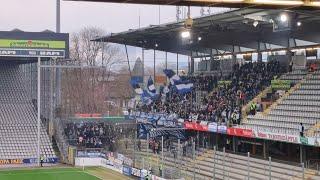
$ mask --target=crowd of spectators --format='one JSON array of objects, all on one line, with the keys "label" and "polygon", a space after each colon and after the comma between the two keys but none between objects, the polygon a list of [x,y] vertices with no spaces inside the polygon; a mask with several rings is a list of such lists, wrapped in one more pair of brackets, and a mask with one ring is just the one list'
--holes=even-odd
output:
[{"label": "crowd of spectators", "polygon": [[122,128],[124,127],[104,123],[92,122],[74,122],[65,124],[65,134],[70,144],[80,147],[93,148],[108,148],[112,151],[115,150],[117,141],[122,137],[126,137],[133,132],[128,132],[129,130],[132,131],[132,129]]},{"label": "crowd of spectators", "polygon": [[255,97],[260,92],[268,86],[269,86],[271,81],[274,77],[279,75],[281,71],[279,63],[275,61],[276,62],[262,63],[247,63],[241,66],[241,67],[237,64],[233,67],[233,71],[226,80],[229,80],[230,84],[224,84],[220,86],[209,96],[205,99],[203,108],[201,109],[200,113],[197,113],[198,119],[211,121],[218,122],[227,122],[231,120],[232,121],[228,123],[239,123],[241,116],[241,107],[247,103]]},{"label": "crowd of spectators", "polygon": [[[149,112],[167,113],[174,118],[180,118],[192,120],[208,121],[212,122],[238,124],[241,119],[241,108],[252,99],[260,92],[268,86],[273,78],[280,75],[283,71],[277,61],[265,63],[247,63],[240,66],[239,64],[234,65],[232,73],[225,77],[203,75],[186,77],[194,83],[194,90],[186,94],[180,94],[176,92],[171,88],[169,93],[163,94],[149,105],[145,105],[138,107],[140,111]],[[84,147],[95,148],[109,147],[109,149],[114,150],[117,139],[130,134],[126,130],[121,127],[103,123],[87,122],[74,122],[66,124],[65,133],[71,144]],[[199,101],[195,101],[196,91],[206,91],[208,95]],[[150,144],[150,148],[156,153],[160,148],[159,142],[155,141]]]},{"label": "crowd of spectators", "polygon": [[[272,61],[267,63],[259,62],[251,63],[253,62],[246,63],[242,65],[236,64],[234,65],[232,73],[225,77],[209,76],[202,76],[204,75],[188,77],[193,82],[195,87],[194,91],[182,95],[172,91],[167,95],[163,95],[152,103],[151,105],[144,105],[139,107],[139,109],[145,112],[156,112],[172,114],[180,118],[192,120],[200,120],[233,124],[239,124],[241,117],[241,107],[251,100],[270,84],[272,79],[284,72],[278,61]],[[207,96],[199,102],[195,102],[195,92],[200,90],[209,92],[209,95]],[[219,80],[226,83],[218,84]]]},{"label": "crowd of spectators", "polygon": [[199,74],[201,75],[193,76],[189,76],[188,79],[192,81],[194,85],[195,90],[201,91],[205,91],[209,92],[213,90],[213,88],[217,86],[218,80],[218,76],[216,75],[207,75]]}]

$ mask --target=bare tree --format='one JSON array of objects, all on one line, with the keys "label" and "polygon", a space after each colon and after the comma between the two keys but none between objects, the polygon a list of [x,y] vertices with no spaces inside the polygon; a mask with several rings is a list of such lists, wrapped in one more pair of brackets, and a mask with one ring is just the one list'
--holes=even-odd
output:
[{"label": "bare tree", "polygon": [[125,57],[119,46],[109,43],[105,43],[93,41],[92,40],[107,34],[101,29],[89,27],[90,28],[85,28],[78,32],[71,35],[70,46],[70,56],[72,60],[70,63],[83,66],[99,66],[99,68],[67,69],[63,71],[62,93],[63,97],[62,111],[66,115],[71,115],[75,113],[103,113],[109,111],[105,102],[107,97],[112,93],[110,87],[112,81],[112,86],[123,86],[122,83],[128,83],[129,79],[122,79],[126,82],[115,81],[112,77],[116,75],[121,66],[125,66]]}]

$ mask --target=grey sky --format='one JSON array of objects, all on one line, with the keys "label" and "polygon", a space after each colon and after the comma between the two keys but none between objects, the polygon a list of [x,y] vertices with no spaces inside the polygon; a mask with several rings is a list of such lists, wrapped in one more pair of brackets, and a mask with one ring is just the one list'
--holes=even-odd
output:
[{"label": "grey sky", "polygon": [[[139,24],[139,13],[140,11],[141,27],[145,27],[153,24],[158,24],[159,20],[159,6],[145,5],[120,4],[106,3],[77,2],[61,1],[61,32],[72,33],[78,31],[82,28],[88,26],[100,27],[108,32],[119,32],[128,30],[138,28]],[[8,31],[17,28],[26,31],[41,31],[47,29],[54,31],[55,29],[55,7],[56,0],[1,0],[0,13],[0,31]],[[161,23],[172,22],[176,20],[176,6],[161,6],[160,15]],[[129,48],[130,60],[134,60],[137,56],[141,56],[141,49],[137,48]],[[153,62],[153,51],[146,53],[146,62]],[[191,16],[199,16],[200,8],[192,8]],[[157,57],[160,61],[164,59],[164,54],[159,53]],[[169,55],[169,61],[175,62],[175,55]],[[181,59],[186,60],[185,57]]]},{"label": "grey sky", "polygon": [[[62,32],[66,32],[71,33],[77,31],[85,26],[93,26],[102,28],[109,32],[115,32],[124,31],[133,28],[138,28],[139,16],[139,11],[141,18],[141,26],[143,27],[152,24],[158,24],[158,12],[159,6],[145,5],[120,4],[106,3],[78,2],[61,1],[61,22]],[[55,30],[55,0],[1,0],[0,13],[0,24],[1,22],[0,30],[9,30],[17,28],[27,31],[40,31],[46,29]],[[161,6],[161,23],[170,22],[175,21],[176,6]],[[197,17],[199,14],[199,8],[193,8],[194,13]]]}]

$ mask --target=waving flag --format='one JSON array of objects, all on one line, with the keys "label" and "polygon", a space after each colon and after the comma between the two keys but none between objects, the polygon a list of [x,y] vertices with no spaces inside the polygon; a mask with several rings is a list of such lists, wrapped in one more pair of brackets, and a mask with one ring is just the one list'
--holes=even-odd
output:
[{"label": "waving flag", "polygon": [[169,69],[164,69],[163,71],[164,73],[169,79],[175,75],[175,72],[173,70]]},{"label": "waving flag", "polygon": [[183,82],[180,84],[175,85],[175,87],[179,94],[185,94],[191,92],[193,88],[193,83],[188,81],[184,81],[186,82]]},{"label": "waving flag", "polygon": [[147,85],[148,90],[152,93],[156,93],[156,89],[154,85],[154,83],[151,77],[150,75]]},{"label": "waving flag", "polygon": [[177,75],[176,74],[173,70],[169,69],[165,69],[164,71],[163,69],[164,74],[168,77],[172,85],[178,84],[181,80],[179,76]]},{"label": "waving flag", "polygon": [[137,80],[137,79],[132,78],[130,81],[130,83],[134,90],[136,94],[137,94],[141,95],[143,92],[142,88],[140,86],[138,81]]},{"label": "waving flag", "polygon": [[141,95],[141,100],[143,104],[149,105],[159,96],[155,93],[151,93],[151,92],[147,90],[143,90],[143,93]]}]

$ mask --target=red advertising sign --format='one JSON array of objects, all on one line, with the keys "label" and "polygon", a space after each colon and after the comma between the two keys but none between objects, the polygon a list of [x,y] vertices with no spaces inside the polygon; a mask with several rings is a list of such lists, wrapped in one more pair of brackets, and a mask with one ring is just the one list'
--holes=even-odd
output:
[{"label": "red advertising sign", "polygon": [[292,135],[282,134],[267,132],[255,132],[255,137],[257,138],[268,139],[276,141],[282,141],[294,143],[300,143],[300,141],[299,136]]},{"label": "red advertising sign", "polygon": [[185,128],[187,129],[199,131],[208,131],[208,126],[206,125],[202,125],[195,122],[185,122],[184,125]]},{"label": "red advertising sign", "polygon": [[230,135],[236,136],[247,137],[251,138],[254,137],[254,134],[252,130],[248,129],[236,128],[231,128],[233,127],[227,129],[227,134]]},{"label": "red advertising sign", "polygon": [[82,118],[97,117],[102,117],[102,114],[95,113],[91,114],[84,114],[79,113],[75,114],[75,117]]}]

